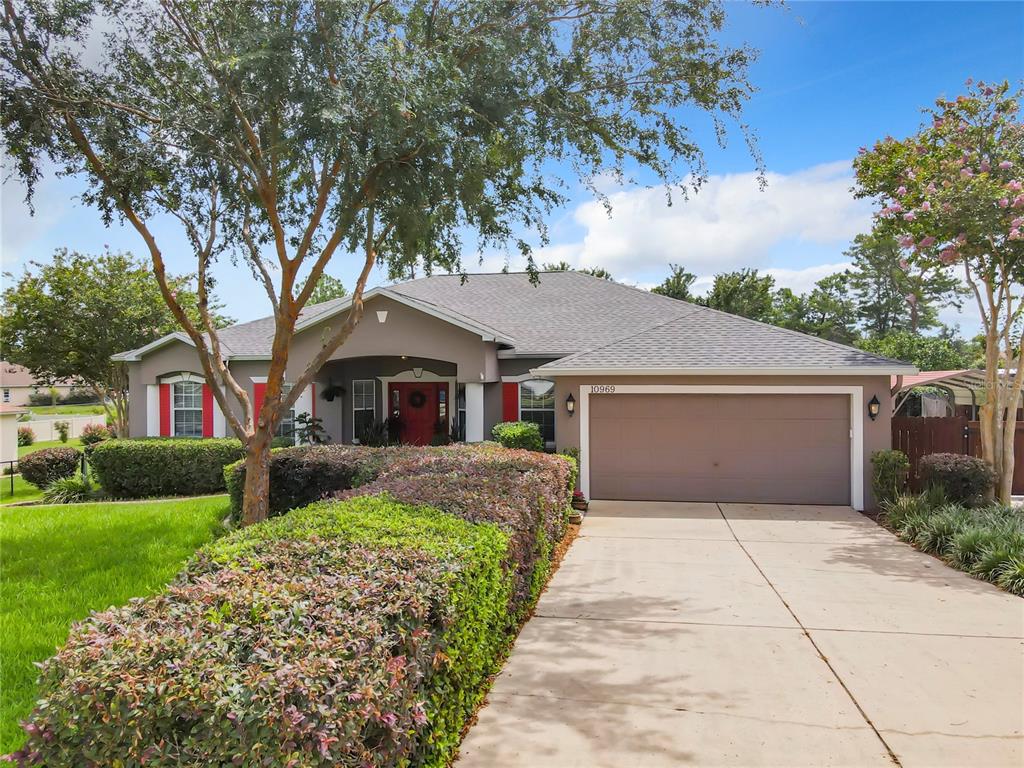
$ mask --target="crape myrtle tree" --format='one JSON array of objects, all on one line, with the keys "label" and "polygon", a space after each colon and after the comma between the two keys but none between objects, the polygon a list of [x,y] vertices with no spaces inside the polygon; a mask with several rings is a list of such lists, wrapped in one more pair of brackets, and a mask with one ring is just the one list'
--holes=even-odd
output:
[{"label": "crape myrtle tree", "polygon": [[861,153],[854,164],[860,194],[877,200],[876,230],[900,238],[908,268],[941,265],[959,270],[978,306],[984,331],[986,397],[981,412],[981,438],[983,455],[997,473],[996,493],[1000,501],[1009,504],[1014,466],[1014,440],[1017,410],[1024,381],[1020,323],[1024,310],[1024,129],[1020,115],[1021,90],[1013,91],[1009,83],[991,84],[967,82],[967,92],[953,99],[938,99],[934,109],[927,110],[928,120],[917,134],[902,140],[887,138]]},{"label": "crape myrtle tree", "polygon": [[[529,258],[528,235],[544,236],[544,217],[564,199],[572,176],[597,191],[591,180],[606,172],[626,182],[639,169],[668,185],[706,178],[704,159],[684,116],[706,115],[720,131],[732,123],[750,140],[738,117],[751,89],[746,79],[752,51],[724,46],[716,39],[726,20],[722,0],[231,0],[2,0],[2,120],[5,147],[29,192],[45,170],[82,175],[89,185],[83,197],[107,221],[121,219],[140,233],[167,305],[195,345],[206,378],[233,431],[247,447],[243,518],[247,524],[267,517],[269,444],[279,419],[361,320],[365,284],[375,263],[394,276],[420,270],[462,271],[463,238],[470,232],[477,251],[511,245]],[[207,312],[216,259],[243,258],[273,307],[274,330],[265,397],[259,413],[225,364],[216,328]],[[283,385],[297,319],[333,257],[349,258],[358,267],[349,311],[321,333],[319,350],[286,392]],[[165,256],[151,222],[160,215],[175,217],[190,241],[199,281],[200,322],[193,322],[176,300],[166,277]]]}]

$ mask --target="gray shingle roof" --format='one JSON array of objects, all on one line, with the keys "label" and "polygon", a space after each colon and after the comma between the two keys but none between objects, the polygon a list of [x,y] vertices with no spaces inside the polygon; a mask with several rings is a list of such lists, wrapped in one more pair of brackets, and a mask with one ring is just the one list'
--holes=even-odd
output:
[{"label": "gray shingle roof", "polygon": [[514,340],[516,353],[522,355],[559,356],[603,345],[693,311],[693,305],[578,272],[548,272],[540,274],[538,284],[532,284],[526,273],[469,274],[464,281],[457,275],[432,276],[394,285],[388,290],[464,315],[499,331]]},{"label": "gray shingle roof", "polygon": [[886,374],[896,366],[912,370],[911,366],[840,344],[703,307],[693,307],[694,311],[608,344],[546,364],[539,369],[577,371],[658,369],[665,370],[725,369],[731,368],[788,370],[819,369],[878,368]]},{"label": "gray shingle roof", "polygon": [[[430,276],[387,287],[386,293],[457,322],[467,321],[506,342],[518,356],[562,358],[541,367],[548,370],[580,371],[646,369],[772,369],[875,368],[881,373],[910,372],[910,366],[842,345],[738,317],[577,272],[543,272],[535,285],[526,273],[506,273]],[[230,357],[269,356],[274,327],[273,318],[264,318],[220,330],[225,353]],[[306,307],[300,316],[300,328],[349,306],[345,298]]]}]

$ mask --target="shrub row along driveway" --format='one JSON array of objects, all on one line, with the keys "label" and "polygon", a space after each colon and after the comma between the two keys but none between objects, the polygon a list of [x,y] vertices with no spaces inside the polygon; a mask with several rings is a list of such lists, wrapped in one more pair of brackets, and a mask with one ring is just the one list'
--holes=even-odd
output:
[{"label": "shrub row along driveway", "polygon": [[849,508],[607,502],[594,504],[580,534],[521,635],[462,749],[458,768],[569,766],[790,765],[1017,766],[1024,764],[1024,602],[915,550]]}]

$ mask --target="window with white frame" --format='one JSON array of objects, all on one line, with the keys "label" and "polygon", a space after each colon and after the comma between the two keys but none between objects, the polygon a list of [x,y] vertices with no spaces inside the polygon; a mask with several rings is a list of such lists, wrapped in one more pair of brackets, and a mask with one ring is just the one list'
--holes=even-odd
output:
[{"label": "window with white frame", "polygon": [[202,383],[187,381],[180,381],[172,384],[172,413],[173,435],[177,437],[203,437],[203,422]]},{"label": "window with white frame", "polygon": [[[293,407],[287,411],[282,413],[274,435],[278,437],[295,438],[295,412]],[[287,396],[293,386],[289,384],[282,384],[282,399]]]},{"label": "window with white frame", "polygon": [[375,380],[353,380],[352,385],[353,433],[353,442],[359,442],[361,437],[365,430],[373,425],[375,418]]},{"label": "window with white frame", "polygon": [[11,398],[10,389],[8,388],[4,388],[2,397],[4,403],[9,403]]},{"label": "window with white frame", "polygon": [[555,408],[554,382],[540,379],[531,379],[520,383],[519,392],[520,420],[535,423],[539,426],[542,437],[546,443],[554,442]]}]

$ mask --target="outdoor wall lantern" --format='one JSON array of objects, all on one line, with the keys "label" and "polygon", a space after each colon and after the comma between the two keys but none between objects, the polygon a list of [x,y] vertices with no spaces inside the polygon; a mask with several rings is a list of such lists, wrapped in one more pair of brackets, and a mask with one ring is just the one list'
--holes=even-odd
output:
[{"label": "outdoor wall lantern", "polygon": [[873,396],[868,405],[868,412],[871,420],[874,421],[878,416],[880,412],[880,402],[876,396]]},{"label": "outdoor wall lantern", "polygon": [[570,417],[574,415],[575,409],[575,399],[571,393],[566,397],[566,408],[568,413]]}]

